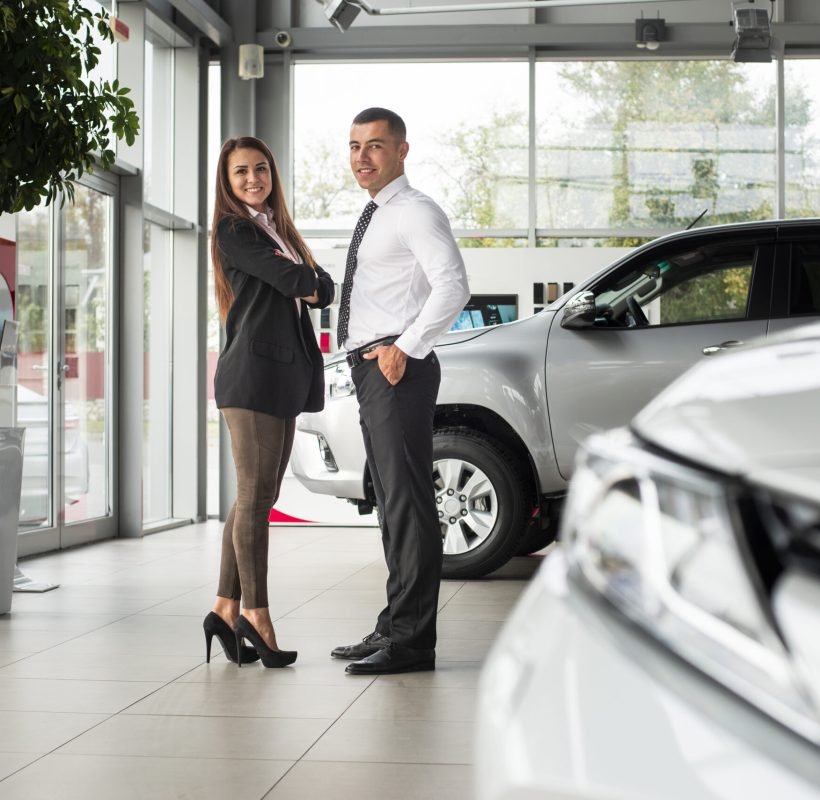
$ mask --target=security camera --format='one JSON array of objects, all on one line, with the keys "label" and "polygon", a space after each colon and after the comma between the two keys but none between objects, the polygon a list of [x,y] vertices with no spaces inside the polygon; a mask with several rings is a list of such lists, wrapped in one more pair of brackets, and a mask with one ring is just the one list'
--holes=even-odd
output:
[{"label": "security camera", "polygon": [[292,38],[288,31],[280,30],[275,34],[274,39],[276,43],[280,48],[285,49],[289,47],[292,42]]},{"label": "security camera", "polygon": [[361,7],[349,0],[316,0],[324,6],[325,14],[328,19],[338,30],[343,32],[347,30],[361,10]]}]

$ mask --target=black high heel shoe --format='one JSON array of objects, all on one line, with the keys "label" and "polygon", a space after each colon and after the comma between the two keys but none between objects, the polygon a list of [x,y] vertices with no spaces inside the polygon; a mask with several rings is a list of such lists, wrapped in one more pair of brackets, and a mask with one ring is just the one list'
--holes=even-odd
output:
[{"label": "black high heel shoe", "polygon": [[[239,615],[234,627],[236,644],[238,651],[243,638],[248,639],[261,659],[264,666],[270,668],[284,667],[294,663],[298,655],[297,651],[274,650],[268,647],[262,637],[246,617]],[[239,668],[242,664],[242,659],[238,663]]]},{"label": "black high heel shoe", "polygon": [[[204,618],[203,625],[206,642],[206,663],[210,662],[212,637],[216,636],[220,640],[224,652],[229,661],[237,663],[237,644],[233,629],[217,614],[212,611]],[[251,663],[259,659],[259,654],[254,648],[243,645],[240,650],[243,663]]]}]

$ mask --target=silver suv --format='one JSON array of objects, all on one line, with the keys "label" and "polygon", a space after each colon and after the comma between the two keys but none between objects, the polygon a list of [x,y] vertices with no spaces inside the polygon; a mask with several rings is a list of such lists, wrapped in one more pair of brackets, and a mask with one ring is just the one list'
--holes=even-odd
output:
[{"label": "silver suv", "polygon": [[[504,325],[446,334],[436,348],[442,367],[442,381],[436,409],[433,473],[444,548],[444,577],[478,577],[502,566],[511,556],[536,551],[551,541],[578,444],[592,432],[626,424],[643,405],[696,361],[752,339],[802,324],[820,315],[820,218],[724,225],[672,234],[650,242],[613,263],[534,316]],[[375,504],[359,427],[355,391],[342,353],[326,362],[327,403],[324,412],[299,417],[292,466],[295,476],[310,490],[349,499],[367,514]]]}]

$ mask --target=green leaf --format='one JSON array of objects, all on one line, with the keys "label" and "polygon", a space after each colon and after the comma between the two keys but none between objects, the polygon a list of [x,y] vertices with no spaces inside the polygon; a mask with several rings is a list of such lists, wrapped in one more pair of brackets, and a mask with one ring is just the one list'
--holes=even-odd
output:
[{"label": "green leaf", "polygon": [[124,139],[132,145],[139,130],[139,121],[126,88],[115,82],[91,80],[83,73],[84,67],[98,63],[101,52],[99,41],[113,41],[106,11],[92,12],[83,6],[83,0],[1,0],[0,5],[0,65],[2,69],[0,98],[0,213],[35,206],[45,198],[47,202],[73,197],[73,183],[98,162],[113,163],[112,139]]}]

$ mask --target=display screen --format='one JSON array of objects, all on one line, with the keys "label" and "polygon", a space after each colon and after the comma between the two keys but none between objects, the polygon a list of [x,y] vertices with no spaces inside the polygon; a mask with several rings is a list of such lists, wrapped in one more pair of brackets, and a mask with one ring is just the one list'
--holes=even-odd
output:
[{"label": "display screen", "polygon": [[469,301],[451,326],[451,330],[463,330],[496,325],[517,320],[517,295],[472,295]]}]

